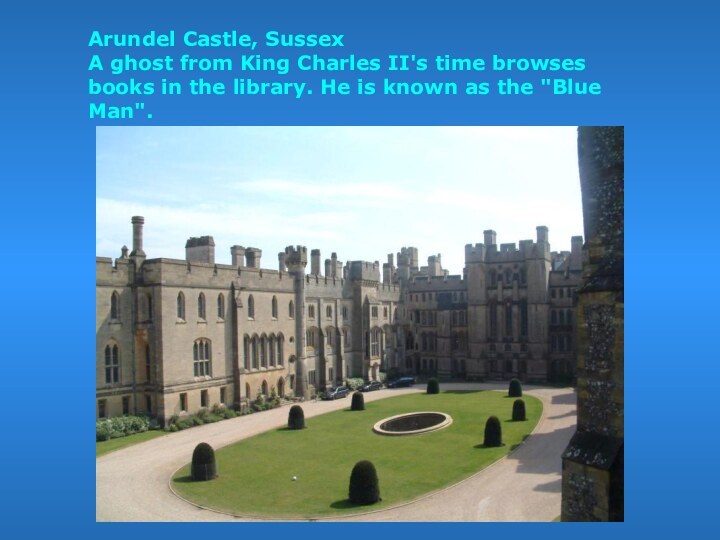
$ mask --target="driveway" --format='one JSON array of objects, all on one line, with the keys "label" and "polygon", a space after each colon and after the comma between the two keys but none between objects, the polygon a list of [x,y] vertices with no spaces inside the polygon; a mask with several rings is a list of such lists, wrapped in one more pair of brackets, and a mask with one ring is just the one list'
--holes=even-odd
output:
[{"label": "driveway", "polygon": [[[460,483],[398,507],[345,518],[333,517],[331,521],[549,521],[560,515],[561,495],[561,454],[576,429],[576,402],[574,389],[525,386],[524,392],[540,398],[544,404],[543,416],[532,436],[520,447],[508,456]],[[235,418],[174,433],[99,457],[96,461],[96,521],[258,521],[225,515],[199,508],[176,497],[168,487],[169,478],[179,468],[190,461],[195,446],[200,442],[207,442],[217,449],[237,441],[286,424],[288,407]],[[349,398],[333,401],[304,402],[303,407],[306,418],[348,407]],[[441,385],[443,389],[507,389],[507,383],[449,383]],[[371,401],[410,392],[424,391],[424,385],[406,389],[386,389],[365,394],[365,401]]]}]

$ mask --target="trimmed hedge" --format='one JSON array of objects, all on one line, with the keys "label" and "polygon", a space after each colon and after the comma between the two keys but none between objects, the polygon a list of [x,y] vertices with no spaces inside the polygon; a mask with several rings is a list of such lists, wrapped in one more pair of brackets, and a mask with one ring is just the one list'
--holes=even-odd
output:
[{"label": "trimmed hedge", "polygon": [[513,404],[512,417],[512,421],[526,421],[526,411],[525,402],[521,399],[516,399]]},{"label": "trimmed hedge", "polygon": [[502,440],[501,425],[499,419],[495,416],[490,416],[486,422],[484,434],[484,447],[497,447],[502,446]]},{"label": "trimmed hedge", "polygon": [[304,429],[305,427],[304,411],[300,405],[293,405],[290,409],[288,416],[288,429],[295,430]]},{"label": "trimmed hedge", "polygon": [[427,394],[439,394],[440,389],[439,384],[439,382],[437,378],[430,378],[427,383]]},{"label": "trimmed hedge", "polygon": [[359,392],[354,392],[352,396],[351,411],[360,411],[365,410],[364,397],[363,393]]},{"label": "trimmed hedge", "polygon": [[217,477],[217,469],[214,451],[212,447],[208,444],[203,442],[198,444],[195,448],[192,456],[191,473],[193,481],[203,481],[210,480]]},{"label": "trimmed hedge", "polygon": [[373,504],[381,500],[380,496],[378,476],[374,466],[371,461],[364,460],[356,463],[352,470],[350,479],[349,490],[349,498],[350,502],[360,505],[366,505]]},{"label": "trimmed hedge", "polygon": [[119,416],[96,421],[96,441],[105,441],[110,439],[122,437],[136,433],[148,431],[150,423],[148,418],[143,416]]},{"label": "trimmed hedge", "polygon": [[522,387],[521,383],[518,379],[514,378],[509,382],[508,396],[517,398],[522,397]]}]

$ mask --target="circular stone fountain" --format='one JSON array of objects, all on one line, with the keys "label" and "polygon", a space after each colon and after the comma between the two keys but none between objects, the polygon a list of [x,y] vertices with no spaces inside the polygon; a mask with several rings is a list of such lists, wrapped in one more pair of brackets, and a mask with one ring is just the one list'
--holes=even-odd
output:
[{"label": "circular stone fountain", "polygon": [[430,432],[447,427],[452,424],[453,420],[450,415],[440,412],[413,412],[386,418],[377,422],[372,429],[378,434],[398,436],[403,435],[412,435]]}]

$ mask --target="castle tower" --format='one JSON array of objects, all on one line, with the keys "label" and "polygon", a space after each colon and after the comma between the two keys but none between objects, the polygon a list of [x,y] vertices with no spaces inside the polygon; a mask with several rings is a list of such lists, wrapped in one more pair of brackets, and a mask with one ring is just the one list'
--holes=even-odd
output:
[{"label": "castle tower", "polygon": [[295,354],[296,358],[295,365],[295,396],[309,398],[307,376],[305,363],[306,357],[305,288],[305,269],[307,265],[307,251],[306,246],[286,246],[285,253],[285,261],[288,271],[294,278],[295,330]]}]

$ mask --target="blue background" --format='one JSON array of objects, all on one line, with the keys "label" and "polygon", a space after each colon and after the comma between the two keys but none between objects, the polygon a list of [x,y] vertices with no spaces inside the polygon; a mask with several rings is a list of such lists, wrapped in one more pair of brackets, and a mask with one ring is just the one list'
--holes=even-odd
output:
[{"label": "blue background", "polygon": [[[603,82],[602,97],[553,98],[546,93],[529,97],[327,97],[188,100],[181,96],[172,105],[147,99],[155,125],[290,124],[626,125],[626,432],[626,523],[610,525],[392,524],[379,525],[309,524],[242,524],[239,535],[294,534],[313,536],[337,530],[344,538],[404,534],[536,534],[555,537],[701,534],[717,520],[717,412],[711,395],[716,383],[718,354],[714,344],[717,298],[716,210],[718,97],[717,18],[704,3],[687,1],[670,7],[658,3],[628,2],[436,2],[426,6],[415,2],[205,2],[39,2],[2,8],[2,169],[5,234],[2,261],[4,362],[1,505],[5,531],[13,535],[54,536],[61,532],[109,536],[169,534],[183,538],[208,533],[197,525],[138,526],[95,524],[93,431],[94,409],[94,196],[95,124],[88,118],[87,73],[90,31],[138,33],[175,28],[214,32],[235,28],[257,35],[269,30],[347,34],[345,52],[371,56],[398,53],[430,54],[586,57],[585,77]],[[212,532],[216,535],[232,534],[227,523]]]}]

